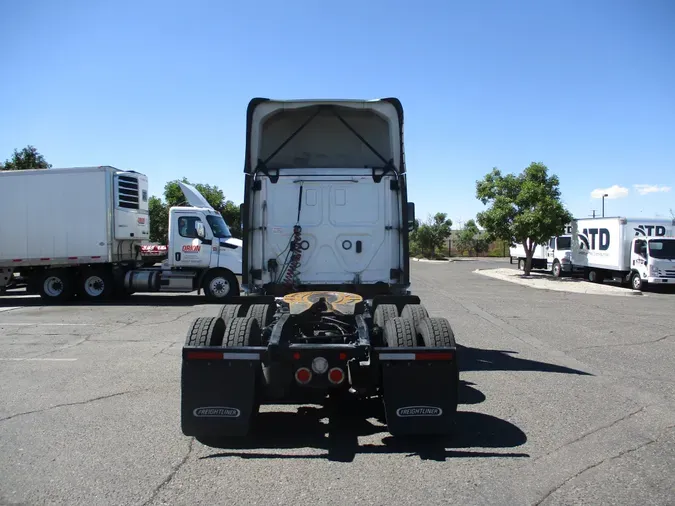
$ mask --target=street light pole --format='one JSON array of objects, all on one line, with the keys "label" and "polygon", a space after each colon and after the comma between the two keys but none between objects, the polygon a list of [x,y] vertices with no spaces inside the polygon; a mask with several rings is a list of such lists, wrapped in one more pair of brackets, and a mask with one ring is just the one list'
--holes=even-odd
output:
[{"label": "street light pole", "polygon": [[605,205],[604,203],[605,197],[608,197],[608,194],[604,194],[602,197],[602,216],[604,219],[605,215]]}]

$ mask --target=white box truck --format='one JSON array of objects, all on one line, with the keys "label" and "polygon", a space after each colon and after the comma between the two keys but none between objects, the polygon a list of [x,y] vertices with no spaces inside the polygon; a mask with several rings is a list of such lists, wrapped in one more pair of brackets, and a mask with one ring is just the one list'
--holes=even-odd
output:
[{"label": "white box truck", "polygon": [[572,260],[575,270],[583,271],[588,281],[600,283],[605,279],[614,279],[641,291],[646,284],[675,284],[675,238],[673,234],[675,219],[654,219],[615,217],[579,219],[573,223]]},{"label": "white box truck", "polygon": [[[537,244],[533,253],[531,267],[533,269],[545,269],[547,264],[547,244]],[[514,260],[517,260],[518,270],[524,270],[526,261],[526,255],[524,246],[521,244],[516,244],[509,247],[510,263],[513,264]]]},{"label": "white box truck", "polygon": [[100,300],[115,295],[128,295],[135,292],[189,292],[203,289],[208,299],[218,302],[239,294],[242,259],[241,241],[233,238],[224,220],[193,187],[180,183],[190,207],[172,207],[169,213],[169,258],[158,268],[144,268],[141,247],[149,239],[148,179],[145,175],[108,166],[90,167],[17,171],[0,171],[0,267],[0,290],[15,281],[17,275],[24,280],[31,292],[37,292],[46,301],[66,301],[76,296],[91,300]]}]

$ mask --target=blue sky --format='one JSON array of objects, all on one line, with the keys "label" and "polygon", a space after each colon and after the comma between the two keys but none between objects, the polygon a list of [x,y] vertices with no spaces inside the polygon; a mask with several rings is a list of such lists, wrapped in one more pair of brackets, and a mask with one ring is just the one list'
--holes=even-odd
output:
[{"label": "blue sky", "polygon": [[275,98],[335,97],[364,98],[398,96],[404,105],[409,192],[421,218],[437,211],[447,212],[456,224],[473,217],[484,207],[475,197],[475,182],[495,166],[506,172],[519,172],[532,161],[541,161],[560,177],[564,201],[577,218],[602,209],[597,190],[609,189],[606,215],[667,216],[675,204],[675,1],[668,0],[518,1],[397,1],[372,0],[252,2],[148,0],[112,2],[27,0],[0,2],[0,116],[0,160],[10,157],[13,150],[32,143],[54,167],[104,165],[137,170],[150,176],[152,194],[160,194],[165,182],[185,175],[194,181],[219,185],[230,200],[240,203],[242,196],[246,104],[254,95]]}]

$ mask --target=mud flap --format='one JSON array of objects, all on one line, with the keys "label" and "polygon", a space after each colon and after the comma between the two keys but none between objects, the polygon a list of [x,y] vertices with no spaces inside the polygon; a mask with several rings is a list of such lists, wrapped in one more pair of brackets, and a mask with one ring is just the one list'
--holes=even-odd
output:
[{"label": "mud flap", "polygon": [[246,436],[249,432],[253,411],[257,410],[256,401],[256,385],[261,366],[259,353],[236,352],[229,348],[198,348],[184,347],[181,376],[181,426],[183,434],[190,436],[219,437]]},{"label": "mud flap", "polygon": [[384,406],[388,431],[395,436],[418,435],[446,435],[452,432],[454,419],[457,411],[459,378],[455,349],[436,349],[432,351],[426,347],[423,352],[419,348],[411,349],[399,348],[395,349],[380,349],[379,360],[381,367]]}]

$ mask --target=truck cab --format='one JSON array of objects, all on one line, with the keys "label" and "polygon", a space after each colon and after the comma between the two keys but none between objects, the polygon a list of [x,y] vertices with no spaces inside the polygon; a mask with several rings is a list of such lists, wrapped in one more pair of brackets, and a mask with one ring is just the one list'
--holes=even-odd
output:
[{"label": "truck cab", "polygon": [[630,281],[633,289],[642,290],[646,284],[666,284],[675,287],[675,236],[636,236],[632,241],[630,263],[632,271]]},{"label": "truck cab", "polygon": [[572,273],[574,269],[571,259],[572,251],[572,237],[569,233],[561,236],[552,237],[549,241],[547,249],[547,269],[556,277],[560,277],[566,274]]}]

